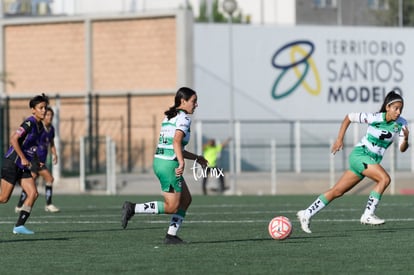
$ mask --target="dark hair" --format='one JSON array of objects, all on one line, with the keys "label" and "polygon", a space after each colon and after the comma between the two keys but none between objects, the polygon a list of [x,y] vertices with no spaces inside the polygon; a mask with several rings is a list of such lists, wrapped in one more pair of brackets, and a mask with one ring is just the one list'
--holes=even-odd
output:
[{"label": "dark hair", "polygon": [[178,112],[178,109],[177,109],[181,104],[181,99],[188,101],[191,97],[192,96],[196,94],[196,92],[190,88],[186,87],[180,87],[176,93],[174,101],[174,106],[171,107],[166,111],[163,113],[168,117],[166,118],[170,119],[176,116]]},{"label": "dark hair", "polygon": [[36,108],[34,107],[40,103],[45,102],[47,106],[48,104],[49,106],[49,98],[43,93],[40,95],[38,95],[32,98],[29,103],[29,107],[32,108]]},{"label": "dark hair", "polygon": [[402,96],[394,91],[390,91],[386,96],[379,112],[386,112],[386,106],[394,102],[399,101],[403,104],[404,104],[404,100],[403,100]]},{"label": "dark hair", "polygon": [[49,112],[51,112],[52,116],[54,116],[54,111],[51,107],[47,106],[46,109],[46,113]]}]

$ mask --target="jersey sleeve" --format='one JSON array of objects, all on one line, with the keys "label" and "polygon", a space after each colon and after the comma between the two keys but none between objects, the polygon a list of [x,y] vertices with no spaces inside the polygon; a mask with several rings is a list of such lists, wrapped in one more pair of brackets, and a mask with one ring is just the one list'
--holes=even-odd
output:
[{"label": "jersey sleeve", "polygon": [[366,113],[363,112],[359,113],[349,113],[348,116],[349,120],[354,123],[369,124],[378,121],[382,121],[382,113]]},{"label": "jersey sleeve", "polygon": [[16,132],[19,137],[20,138],[24,138],[31,130],[34,125],[34,123],[28,119],[26,119],[20,126],[16,131]]},{"label": "jersey sleeve", "polygon": [[186,115],[180,115],[177,119],[176,126],[176,130],[180,130],[184,132],[185,136],[188,133],[191,125],[191,118]]}]

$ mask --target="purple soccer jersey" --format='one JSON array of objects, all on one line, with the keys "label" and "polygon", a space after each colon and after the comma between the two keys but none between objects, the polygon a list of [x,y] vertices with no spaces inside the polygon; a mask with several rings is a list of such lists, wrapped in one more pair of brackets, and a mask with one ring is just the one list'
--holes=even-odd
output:
[{"label": "purple soccer jersey", "polygon": [[55,135],[55,130],[54,128],[51,124],[49,128],[45,127],[40,136],[38,150],[37,148],[37,153],[39,160],[41,163],[45,163],[47,158],[48,152],[49,147],[52,140],[54,139]]},{"label": "purple soccer jersey", "polygon": [[[37,151],[40,136],[43,131],[43,125],[41,122],[37,122],[33,116],[31,116],[26,119],[22,123],[17,131],[18,135],[19,135],[18,142],[22,151],[29,162],[31,162]],[[19,168],[24,169],[23,165],[21,164],[21,160],[15,150],[13,146],[10,146],[8,150],[5,155],[5,158],[9,159],[15,162]]]}]

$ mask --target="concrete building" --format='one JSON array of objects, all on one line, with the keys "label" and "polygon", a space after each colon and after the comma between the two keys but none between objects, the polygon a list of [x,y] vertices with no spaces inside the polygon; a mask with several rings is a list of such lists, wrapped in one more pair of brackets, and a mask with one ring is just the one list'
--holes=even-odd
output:
[{"label": "concrete building", "polygon": [[[105,1],[97,0],[20,0],[4,0],[3,5],[4,15],[9,16],[36,15],[51,15],[56,16],[65,15],[69,16],[87,14],[103,14],[112,13],[127,14],[136,13],[157,12],[165,10],[188,8],[192,9],[195,17],[199,16],[200,5],[205,1],[208,7],[208,11],[210,11],[214,0],[144,0],[140,1],[134,0],[107,0]],[[259,1],[243,0],[237,0],[238,12],[240,12],[253,24],[268,24],[291,25],[295,24],[295,0],[263,0]],[[220,0],[219,8],[221,9],[222,0]]]},{"label": "concrete building", "polygon": [[[349,0],[345,1],[339,0],[296,0],[296,25],[327,25],[350,26],[384,26],[384,21],[381,15],[386,15],[390,10],[390,6],[387,0]],[[398,17],[395,21],[395,25],[398,25]]]},{"label": "concrete building", "polygon": [[[390,11],[390,5],[388,0],[315,0],[262,0],[258,1],[244,0],[237,0],[238,8],[236,12],[241,13],[244,19],[252,24],[283,25],[333,25],[356,26],[380,26],[384,25],[383,15]],[[207,6],[207,13],[211,12],[214,0],[121,0],[108,0],[104,1],[96,0],[18,0],[3,0],[3,11],[6,16],[37,15],[69,16],[87,14],[98,14],[117,13],[124,14],[154,12],[174,9],[191,8],[196,19],[199,15],[200,7],[204,2]],[[399,24],[399,18],[395,18],[395,25]],[[219,0],[219,8],[221,8],[223,0]],[[399,1],[400,6],[403,1]]]}]

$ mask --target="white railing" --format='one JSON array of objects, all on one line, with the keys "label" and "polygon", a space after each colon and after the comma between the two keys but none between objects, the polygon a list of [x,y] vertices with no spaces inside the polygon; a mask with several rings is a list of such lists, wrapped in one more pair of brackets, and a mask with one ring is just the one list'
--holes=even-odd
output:
[{"label": "white railing", "polygon": [[[359,134],[361,131],[356,123],[356,127],[352,127],[348,130],[354,133],[348,133],[349,138],[352,142],[348,141],[347,148],[334,156],[330,152],[334,139],[330,138],[329,142],[323,148],[318,150],[320,153],[312,155],[316,162],[322,159],[327,159],[328,161],[324,171],[329,172],[329,188],[335,184],[337,170],[341,173],[347,168],[348,162],[347,158],[349,153],[352,148],[360,139]],[[397,160],[404,165],[403,170],[414,172],[414,150],[409,149],[405,154],[395,154],[398,149],[396,143],[393,143],[387,151],[382,164],[389,173],[391,178],[390,194],[395,194],[396,190],[396,182]],[[270,162],[268,171],[270,172],[270,181],[269,185],[271,194],[277,194],[278,186],[277,182],[278,174],[281,172],[279,163],[281,162],[280,155],[280,143],[277,138],[269,140],[267,144],[259,144],[263,147],[269,149],[263,149],[267,153],[259,158],[265,158]],[[301,160],[303,158],[304,144],[303,123],[297,121],[292,124],[293,131],[292,144],[290,145],[293,149],[294,163],[292,171],[298,174],[303,172],[303,164]],[[236,127],[234,140],[236,140],[235,146],[236,162],[236,175],[228,175],[234,177],[236,181],[231,189],[236,193],[237,191],[237,174],[244,172],[242,162],[251,160],[250,156],[243,155],[243,148],[246,137],[243,137],[243,123],[239,121],[235,121],[235,127]],[[196,130],[196,146],[195,151],[201,154],[203,139],[218,138],[224,140],[223,131],[206,131],[205,123],[201,121],[197,121],[195,126]],[[414,134],[411,133],[410,144],[414,144]],[[339,129],[340,122],[337,122],[335,132]],[[212,122],[212,124],[219,128],[217,121]],[[411,123],[410,129],[414,129],[414,123]],[[261,123],[271,124],[268,120]],[[408,160],[411,164],[405,162]],[[400,160],[403,156],[404,160]]]},{"label": "white railing", "polygon": [[[116,178],[116,148],[115,143],[109,136],[105,136],[106,155],[105,157],[106,163],[105,190],[107,195],[113,195],[117,193]],[[79,181],[80,185],[79,188],[81,192],[87,191],[87,182],[92,181],[91,177],[87,176],[86,169],[86,161],[87,157],[86,148],[86,141],[87,137],[80,137],[80,172]],[[91,188],[91,186],[88,187]]]}]

